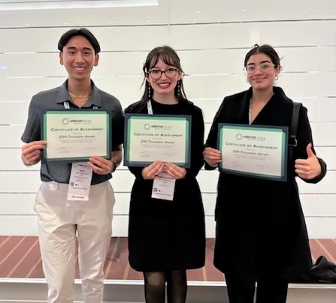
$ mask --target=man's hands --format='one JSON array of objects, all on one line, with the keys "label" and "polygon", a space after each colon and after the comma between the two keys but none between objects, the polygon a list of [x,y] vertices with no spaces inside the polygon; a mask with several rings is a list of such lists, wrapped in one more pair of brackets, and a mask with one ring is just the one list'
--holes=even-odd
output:
[{"label": "man's hands", "polygon": [[36,164],[40,161],[41,157],[41,151],[45,148],[46,144],[46,141],[33,141],[22,146],[21,153],[21,157],[22,161],[26,166],[30,166]]},{"label": "man's hands", "polygon": [[106,159],[99,156],[93,156],[89,158],[89,160],[88,164],[96,174],[104,175],[110,173],[114,172],[119,164],[121,163],[122,159],[122,145],[117,145],[112,152],[111,159]]}]

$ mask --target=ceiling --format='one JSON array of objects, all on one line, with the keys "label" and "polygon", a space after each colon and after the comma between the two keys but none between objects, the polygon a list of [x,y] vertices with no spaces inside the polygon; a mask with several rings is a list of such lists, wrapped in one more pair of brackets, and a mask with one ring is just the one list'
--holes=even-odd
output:
[{"label": "ceiling", "polygon": [[62,9],[88,9],[122,7],[134,7],[149,6],[158,5],[158,0],[96,0],[94,1],[86,0],[28,0],[5,0],[0,2],[0,10],[8,11],[21,10],[39,10]]},{"label": "ceiling", "polygon": [[[276,20],[282,21],[295,20],[336,20],[336,0],[331,0],[318,1],[314,0],[285,0],[281,1],[265,0],[252,1],[240,0],[149,0],[145,1],[139,0],[75,1],[36,0],[32,1],[24,0],[5,0],[0,2],[0,28],[38,27],[83,26],[141,26],[187,24],[201,24],[270,22]],[[65,8],[55,8],[56,4]],[[82,8],[74,7],[81,4]],[[30,4],[30,8],[25,7]]]}]

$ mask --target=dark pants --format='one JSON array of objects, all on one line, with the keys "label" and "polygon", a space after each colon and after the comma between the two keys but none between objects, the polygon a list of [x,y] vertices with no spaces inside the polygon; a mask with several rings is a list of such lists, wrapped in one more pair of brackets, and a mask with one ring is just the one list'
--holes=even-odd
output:
[{"label": "dark pants", "polygon": [[286,303],[288,287],[288,282],[286,279],[274,277],[259,278],[255,288],[255,282],[253,278],[249,281],[248,277],[244,277],[244,280],[235,278],[232,274],[225,274],[226,281],[229,300],[230,303],[254,303],[254,298],[255,290],[256,288],[256,303]]}]

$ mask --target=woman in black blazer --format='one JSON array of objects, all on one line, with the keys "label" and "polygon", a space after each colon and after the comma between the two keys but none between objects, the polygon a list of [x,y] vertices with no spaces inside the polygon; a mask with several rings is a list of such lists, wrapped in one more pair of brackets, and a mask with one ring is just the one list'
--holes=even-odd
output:
[{"label": "woman in black blazer", "polygon": [[[326,165],[323,160],[316,157],[313,144],[312,133],[305,106],[300,107],[297,132],[297,144],[291,157],[280,158],[270,164],[278,165],[283,160],[284,178],[278,178],[255,171],[250,171],[244,165],[243,159],[238,157],[242,169],[226,169],[227,160],[219,149],[217,140],[220,129],[219,123],[227,123],[231,125],[249,127],[240,130],[256,130],[252,126],[290,128],[293,106],[293,101],[287,97],[282,89],[273,85],[281,70],[279,55],[270,45],[255,45],[246,55],[244,63],[247,79],[251,87],[245,91],[225,97],[215,117],[206,141],[206,147],[204,151],[205,168],[209,170],[218,168],[218,163],[222,163],[218,183],[218,193],[215,213],[216,225],[216,238],[214,264],[225,276],[230,303],[252,303],[255,291],[255,285],[257,281],[256,303],[286,303],[288,280],[292,277],[298,276],[311,268],[312,263],[307,230],[299,196],[296,176],[309,183],[318,183],[326,175]],[[262,137],[252,136],[249,141],[253,148],[249,151],[239,147],[235,150],[241,153],[260,153],[255,156],[261,158],[261,154],[269,155],[270,151],[266,149],[258,151],[258,146],[263,146]],[[285,145],[285,150],[289,153],[289,146]]]}]

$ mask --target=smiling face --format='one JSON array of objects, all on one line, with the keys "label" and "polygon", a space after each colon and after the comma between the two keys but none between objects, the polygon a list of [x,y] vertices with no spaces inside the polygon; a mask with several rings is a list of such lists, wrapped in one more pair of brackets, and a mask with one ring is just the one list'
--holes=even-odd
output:
[{"label": "smiling face", "polygon": [[90,79],[91,72],[94,66],[98,66],[99,56],[95,52],[91,44],[85,37],[81,36],[73,36],[63,48],[63,51],[59,53],[60,62],[65,68],[68,73],[69,80],[79,80]]},{"label": "smiling face", "polygon": [[247,79],[249,83],[253,88],[255,90],[265,90],[269,89],[273,86],[274,82],[280,71],[280,66],[273,66],[275,65],[272,61],[270,57],[263,53],[258,53],[254,55],[251,55],[247,62],[246,67]]},{"label": "smiling face", "polygon": [[176,70],[176,67],[165,63],[160,59],[155,65],[151,67],[147,76],[146,79],[150,84],[153,90],[153,99],[158,100],[165,98],[170,97],[174,97],[174,90],[178,82],[181,78],[181,72],[177,71],[173,77],[167,77],[166,73],[162,72],[160,77],[157,79],[153,79],[151,75],[151,70],[160,71],[167,71],[168,69],[168,74],[172,73],[174,75],[173,70]]}]

